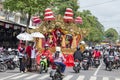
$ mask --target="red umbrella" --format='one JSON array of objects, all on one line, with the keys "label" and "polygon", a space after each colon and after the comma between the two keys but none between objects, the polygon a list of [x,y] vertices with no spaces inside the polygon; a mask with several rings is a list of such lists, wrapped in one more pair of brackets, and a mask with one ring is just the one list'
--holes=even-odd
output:
[{"label": "red umbrella", "polygon": [[54,14],[53,13],[51,9],[50,8],[46,8],[48,9],[45,9],[44,20],[47,21],[55,20]]},{"label": "red umbrella", "polygon": [[71,22],[73,21],[73,13],[72,9],[68,8],[67,7],[64,17],[64,22],[68,22],[66,23]]}]

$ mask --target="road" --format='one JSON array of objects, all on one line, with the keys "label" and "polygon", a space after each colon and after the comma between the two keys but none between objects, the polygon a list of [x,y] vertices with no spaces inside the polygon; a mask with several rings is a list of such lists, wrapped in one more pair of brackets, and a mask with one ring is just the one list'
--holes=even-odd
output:
[{"label": "road", "polygon": [[[85,70],[81,70],[80,73],[76,73],[71,69],[73,68],[67,68],[65,72],[65,76],[64,76],[63,80],[120,80],[120,69],[116,70],[118,69],[113,69],[113,71],[109,72],[111,71],[106,71],[105,68],[105,66],[103,62],[98,68],[92,68],[86,71]],[[7,79],[12,80],[51,80],[51,78],[49,76],[49,72],[47,73],[39,74],[39,72],[31,72],[23,73],[19,73],[19,69],[15,69],[17,70],[9,70],[5,72],[0,72],[0,80],[9,80]]]}]

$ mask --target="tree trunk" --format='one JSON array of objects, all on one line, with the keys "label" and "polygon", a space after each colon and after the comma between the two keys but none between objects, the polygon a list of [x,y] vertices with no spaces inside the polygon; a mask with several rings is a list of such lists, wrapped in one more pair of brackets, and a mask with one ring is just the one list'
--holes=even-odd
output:
[{"label": "tree trunk", "polygon": [[26,29],[28,29],[30,24],[31,14],[32,13],[28,13],[28,17],[27,22]]}]

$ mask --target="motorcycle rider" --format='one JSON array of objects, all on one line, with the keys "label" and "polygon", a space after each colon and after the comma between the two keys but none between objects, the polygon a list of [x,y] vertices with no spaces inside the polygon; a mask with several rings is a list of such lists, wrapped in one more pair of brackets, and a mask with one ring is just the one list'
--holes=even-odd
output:
[{"label": "motorcycle rider", "polygon": [[86,49],[83,53],[83,58],[87,58],[88,60],[89,67],[90,66],[92,66],[92,59],[91,61],[92,56],[91,51],[90,52],[89,47],[86,47]]},{"label": "motorcycle rider", "polygon": [[54,63],[60,65],[61,67],[61,75],[65,76],[64,75],[64,72],[66,68],[66,64],[65,66],[64,61],[66,61],[61,51],[61,48],[60,47],[56,47],[56,51],[54,55],[53,53],[53,59]]},{"label": "motorcycle rider", "polygon": [[50,55],[52,54],[50,50],[48,49],[49,47],[49,45],[47,44],[44,45],[44,50],[42,52],[42,56],[46,56],[48,65],[49,68],[50,65]]},{"label": "motorcycle rider", "polygon": [[[94,62],[95,60],[95,59],[100,59],[100,58],[101,56],[101,52],[97,49],[99,48],[95,48],[95,50],[94,50],[92,55],[93,59]],[[99,60],[99,64],[100,62],[100,60]],[[94,66],[94,63],[93,64]]]},{"label": "motorcycle rider", "polygon": [[74,61],[77,60],[79,60],[80,63],[80,65],[83,58],[83,55],[81,51],[80,52],[80,48],[79,45],[76,49],[76,50],[73,55]]},{"label": "motorcycle rider", "polygon": [[101,52],[97,49],[99,48],[94,48],[96,49],[92,52],[94,53],[92,54],[94,59],[98,58],[98,60],[101,56]]}]

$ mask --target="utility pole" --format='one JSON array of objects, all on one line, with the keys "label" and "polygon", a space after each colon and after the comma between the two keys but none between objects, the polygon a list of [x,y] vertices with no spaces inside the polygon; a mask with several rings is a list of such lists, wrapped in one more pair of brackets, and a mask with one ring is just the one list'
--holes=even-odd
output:
[{"label": "utility pole", "polygon": [[120,43],[120,30],[119,29],[120,27],[117,27],[118,33],[118,39]]}]

